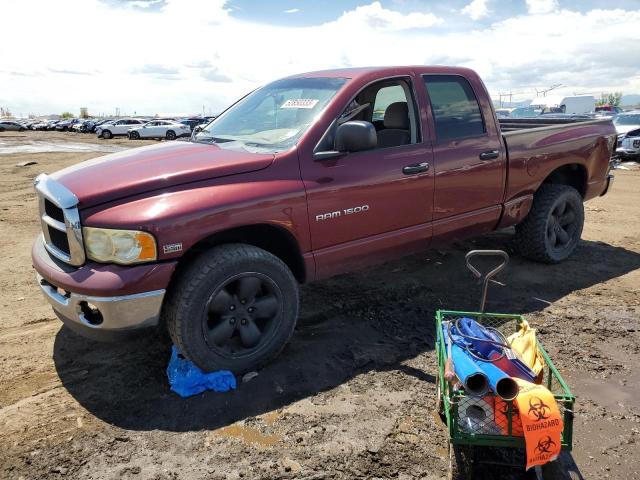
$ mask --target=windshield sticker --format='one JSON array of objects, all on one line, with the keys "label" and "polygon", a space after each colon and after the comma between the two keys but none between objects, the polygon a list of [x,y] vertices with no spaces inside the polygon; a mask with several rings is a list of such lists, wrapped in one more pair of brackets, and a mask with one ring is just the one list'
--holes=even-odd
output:
[{"label": "windshield sticker", "polygon": [[306,109],[310,109],[314,108],[319,101],[318,99],[289,99],[279,108],[285,108]]}]

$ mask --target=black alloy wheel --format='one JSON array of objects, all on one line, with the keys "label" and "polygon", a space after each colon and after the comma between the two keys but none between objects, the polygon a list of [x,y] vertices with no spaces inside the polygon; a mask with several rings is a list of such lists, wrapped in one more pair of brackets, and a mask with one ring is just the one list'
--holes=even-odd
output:
[{"label": "black alloy wheel", "polygon": [[571,202],[567,199],[563,199],[550,211],[547,227],[547,239],[551,248],[557,251],[564,249],[574,239],[579,230],[577,223],[577,215]]},{"label": "black alloy wheel", "polygon": [[175,132],[172,130],[170,130],[166,132],[166,139],[169,140],[175,140],[176,136]]},{"label": "black alloy wheel", "polygon": [[576,189],[568,185],[550,184],[543,184],[535,194],[533,204],[527,217],[523,222],[516,226],[515,246],[522,255],[533,260],[546,263],[558,263],[568,258],[575,250],[580,240],[584,223],[584,210],[582,197]]},{"label": "black alloy wheel", "polygon": [[268,342],[277,330],[282,308],[282,294],[275,281],[266,275],[254,271],[234,276],[224,283],[210,298],[206,305],[202,323],[203,333],[209,348],[216,350],[218,354],[231,358],[235,358],[252,355],[263,343]]}]

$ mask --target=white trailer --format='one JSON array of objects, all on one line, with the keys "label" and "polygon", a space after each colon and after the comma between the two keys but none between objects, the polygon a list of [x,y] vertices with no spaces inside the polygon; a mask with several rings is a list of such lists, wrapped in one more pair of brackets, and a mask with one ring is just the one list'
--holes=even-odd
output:
[{"label": "white trailer", "polygon": [[595,111],[595,97],[591,95],[578,95],[572,96],[550,95],[551,96],[538,97],[531,101],[530,106],[534,108],[538,113],[550,113],[585,114]]}]

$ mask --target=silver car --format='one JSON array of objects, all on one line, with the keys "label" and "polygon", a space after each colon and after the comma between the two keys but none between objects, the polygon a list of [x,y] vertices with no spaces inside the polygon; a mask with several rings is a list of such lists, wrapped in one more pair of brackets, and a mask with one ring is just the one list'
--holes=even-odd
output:
[{"label": "silver car", "polygon": [[26,128],[22,125],[16,122],[7,120],[2,120],[4,121],[0,121],[0,132],[5,131],[24,131]]},{"label": "silver car", "polygon": [[616,154],[622,157],[635,156],[640,155],[640,109],[635,111],[625,112],[618,115],[612,120],[614,124],[618,135],[617,140]]}]

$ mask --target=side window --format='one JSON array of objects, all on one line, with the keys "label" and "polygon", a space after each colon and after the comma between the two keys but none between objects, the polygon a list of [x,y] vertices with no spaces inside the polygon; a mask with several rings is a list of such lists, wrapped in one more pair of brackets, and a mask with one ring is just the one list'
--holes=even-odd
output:
[{"label": "side window", "polygon": [[398,102],[407,102],[406,94],[400,85],[394,85],[392,86],[384,87],[379,90],[376,95],[373,110],[372,121],[384,121],[384,115],[389,105]]},{"label": "side window", "polygon": [[479,105],[471,86],[465,78],[454,75],[425,75],[424,79],[429,97],[435,124],[436,136],[438,140],[452,140],[481,135],[486,131]]}]

